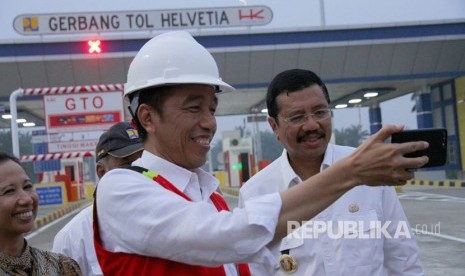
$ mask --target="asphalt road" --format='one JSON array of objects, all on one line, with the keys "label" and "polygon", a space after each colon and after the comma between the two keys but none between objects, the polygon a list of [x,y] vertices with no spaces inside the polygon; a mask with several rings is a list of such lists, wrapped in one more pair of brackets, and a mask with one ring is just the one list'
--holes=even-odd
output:
[{"label": "asphalt road", "polygon": [[465,188],[440,188],[420,187],[408,188],[403,188],[404,192],[399,195],[410,224],[413,230],[417,232],[416,236],[420,250],[420,258],[425,269],[425,275],[430,276],[448,275],[449,276],[461,276],[465,275]]},{"label": "asphalt road", "polygon": [[[448,275],[449,276],[465,276],[465,188],[442,188],[420,187],[403,187],[403,192],[399,194],[400,199],[408,218],[412,229],[416,232],[416,236],[420,250],[420,257],[425,269],[425,275],[430,276]],[[53,238],[58,231],[74,216],[76,212],[68,215],[40,229],[33,233],[29,234],[28,239],[31,245],[49,251],[52,247]],[[232,209],[237,206],[237,197],[229,196],[225,196]]]}]

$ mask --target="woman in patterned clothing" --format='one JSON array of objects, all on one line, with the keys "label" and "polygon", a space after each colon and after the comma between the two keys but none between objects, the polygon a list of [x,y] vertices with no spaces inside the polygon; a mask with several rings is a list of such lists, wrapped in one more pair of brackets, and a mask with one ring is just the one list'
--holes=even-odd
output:
[{"label": "woman in patterned clothing", "polygon": [[0,152],[0,275],[29,275],[40,276],[44,275],[48,276],[63,275],[81,275],[78,264],[73,260],[63,255],[40,250],[29,246],[24,238],[26,233],[32,230],[37,213],[38,205],[38,196],[29,177],[21,166],[18,159],[4,152]]}]

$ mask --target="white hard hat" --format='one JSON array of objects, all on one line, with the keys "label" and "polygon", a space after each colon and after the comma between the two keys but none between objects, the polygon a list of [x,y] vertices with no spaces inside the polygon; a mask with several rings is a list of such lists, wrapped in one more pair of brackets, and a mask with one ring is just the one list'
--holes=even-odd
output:
[{"label": "white hard hat", "polygon": [[225,92],[234,91],[233,87],[222,81],[219,75],[217,64],[211,54],[201,45],[187,32],[183,31],[174,31],[161,34],[148,41],[139,51],[131,63],[128,72],[124,95],[127,96],[136,91],[149,87],[177,84],[206,84],[220,87],[220,91]]}]

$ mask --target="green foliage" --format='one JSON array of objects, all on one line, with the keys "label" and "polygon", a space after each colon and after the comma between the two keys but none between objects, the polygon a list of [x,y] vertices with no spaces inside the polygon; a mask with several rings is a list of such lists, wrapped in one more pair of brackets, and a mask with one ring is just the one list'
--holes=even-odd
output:
[{"label": "green foliage", "polygon": [[[27,133],[19,132],[18,138],[19,136],[20,154],[23,155],[28,155],[33,153],[33,150],[31,141],[32,137],[30,133]],[[0,150],[10,153],[12,153],[12,144],[11,131],[7,130],[9,131],[6,131],[0,132]]]},{"label": "green foliage", "polygon": [[267,160],[271,162],[278,158],[282,153],[283,149],[283,147],[280,143],[276,138],[274,133],[268,130],[264,132],[260,132],[261,138],[262,159]]},{"label": "green foliage", "polygon": [[221,140],[217,140],[214,142],[214,146],[211,149],[211,154],[213,165],[213,170],[218,170],[219,166],[219,161],[218,163],[217,157],[223,150],[222,146],[222,142]]},{"label": "green foliage", "polygon": [[369,135],[368,131],[362,129],[360,125],[352,125],[352,126],[338,130],[339,129],[334,130],[335,140],[336,144],[341,145],[356,147],[358,147],[364,140]]},{"label": "green foliage", "polygon": [[[33,149],[31,140],[33,136],[29,133],[19,132],[18,137],[19,138],[20,152],[21,155],[28,155],[33,154]],[[12,146],[12,142],[11,131],[9,130],[0,132],[0,150],[11,154],[13,153]],[[33,165],[31,161],[26,163],[22,163],[22,165],[28,175],[35,184],[38,180],[38,176],[34,174]]]}]

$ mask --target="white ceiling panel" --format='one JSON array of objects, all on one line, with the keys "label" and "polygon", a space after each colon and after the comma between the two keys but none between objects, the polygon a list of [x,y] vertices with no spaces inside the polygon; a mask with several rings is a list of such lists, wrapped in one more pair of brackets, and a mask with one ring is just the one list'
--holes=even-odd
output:
[{"label": "white ceiling panel", "polygon": [[274,60],[274,51],[270,50],[263,51],[253,51],[249,54],[252,61],[250,64],[249,77],[249,83],[268,83],[274,76],[273,66]]},{"label": "white ceiling panel", "polygon": [[18,70],[18,64],[14,62],[8,62],[6,63],[0,63],[0,95],[4,97],[8,97],[11,92],[21,86],[21,81],[20,77],[21,77]]},{"label": "white ceiling panel", "polygon": [[100,70],[99,72],[98,60],[92,59],[83,59],[79,60],[72,60],[73,68],[73,75],[75,80],[75,84],[78,85],[93,84],[97,84],[101,83]]},{"label": "white ceiling panel", "polygon": [[46,70],[47,78],[50,86],[70,86],[75,85],[75,83],[72,64],[70,60],[54,60],[45,62],[45,66]]},{"label": "white ceiling panel", "polygon": [[465,56],[465,40],[459,40],[457,41],[444,41],[442,49],[439,56],[438,61],[436,68],[436,72],[449,71],[456,71],[465,70],[464,62]]},{"label": "white ceiling panel", "polygon": [[[220,75],[221,76],[223,80],[227,82],[225,77],[226,63],[226,53],[224,52],[216,52],[212,54],[217,64]],[[130,64],[130,63],[131,62],[127,63]]]},{"label": "white ceiling panel", "polygon": [[368,53],[370,52],[370,46],[360,46],[356,47],[349,47],[348,49],[343,72],[343,77],[345,78],[364,77],[366,72],[369,57]]},{"label": "white ceiling panel", "polygon": [[126,67],[124,58],[114,58],[112,59],[103,59],[99,60],[98,64],[100,75],[100,82],[104,84],[109,84],[118,83],[126,79],[127,68]]},{"label": "white ceiling panel", "polygon": [[243,84],[248,82],[249,76],[250,62],[251,64],[250,55],[250,51],[245,51],[243,52],[229,52],[226,54],[225,65],[225,72],[224,79],[227,80],[233,84]]},{"label": "white ceiling panel", "polygon": [[418,52],[419,43],[415,42],[416,43],[411,43],[397,44],[395,45],[389,74],[397,76],[397,75],[412,74],[413,64],[416,58],[417,50]]},{"label": "white ceiling panel", "polygon": [[294,49],[288,50],[290,49],[287,49],[283,50],[276,50],[274,53],[274,58],[273,69],[274,75],[285,70],[290,69],[296,68],[298,63],[298,50]]},{"label": "white ceiling panel", "polygon": [[442,42],[434,41],[426,41],[421,43],[420,42],[418,49],[416,57],[413,66],[412,73],[417,74],[433,72],[435,71],[435,68],[438,62],[439,57],[438,53],[440,53],[442,46]]},{"label": "white ceiling panel", "polygon": [[22,83],[21,87],[25,88],[34,87],[45,87],[49,86],[47,79],[46,69],[43,61],[34,61],[32,62],[23,62],[18,64],[19,73],[21,77],[21,81]]},{"label": "white ceiling panel", "polygon": [[251,107],[255,106],[263,101],[266,94],[266,88],[256,89],[239,90],[235,92],[229,93],[223,93],[218,95],[219,103],[217,110],[217,115],[240,114],[247,114],[251,113]]},{"label": "white ceiling panel", "polygon": [[347,53],[347,47],[328,47],[324,48],[321,65],[320,74],[323,79],[337,79],[341,78],[343,71],[346,57]]},{"label": "white ceiling panel", "polygon": [[379,76],[388,75],[391,67],[392,57],[394,53],[394,44],[385,44],[387,45],[379,44],[373,44],[370,46],[369,57],[366,72],[366,76]]},{"label": "white ceiling panel", "polygon": [[323,48],[311,48],[307,49],[303,48],[299,48],[299,57],[297,65],[297,68],[302,68],[310,70],[316,72],[316,73],[321,71],[321,67],[322,59],[321,59],[323,52]]}]

